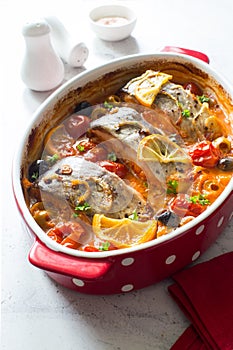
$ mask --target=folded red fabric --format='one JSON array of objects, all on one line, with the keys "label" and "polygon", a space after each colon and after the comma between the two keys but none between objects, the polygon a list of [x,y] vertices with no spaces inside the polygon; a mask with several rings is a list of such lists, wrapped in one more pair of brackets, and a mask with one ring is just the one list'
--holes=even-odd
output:
[{"label": "folded red fabric", "polygon": [[175,283],[167,288],[182,310],[190,320],[192,324],[181,336],[170,350],[233,350],[233,251],[222,255],[203,263],[201,263],[178,273],[173,276]]},{"label": "folded red fabric", "polygon": [[172,346],[171,350],[207,350],[207,349],[202,340],[199,336],[195,329],[191,324],[178,339],[174,345]]}]

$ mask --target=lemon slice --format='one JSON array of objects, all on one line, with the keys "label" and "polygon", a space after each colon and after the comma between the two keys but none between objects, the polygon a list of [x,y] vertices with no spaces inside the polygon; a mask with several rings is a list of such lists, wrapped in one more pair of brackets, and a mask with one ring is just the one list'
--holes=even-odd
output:
[{"label": "lemon slice", "polygon": [[102,214],[95,214],[93,218],[93,225],[92,223],[93,230],[97,237],[108,242],[113,244],[116,248],[125,248],[140,244],[146,242],[155,238],[156,236],[157,225],[157,221],[153,220],[149,220],[145,222],[134,221],[127,218],[121,219],[115,219],[107,217]]},{"label": "lemon slice", "polygon": [[147,78],[140,81],[135,90],[135,96],[138,101],[143,105],[149,107],[151,106],[155,99],[161,88],[168,80],[172,78],[172,77],[173,76],[158,72],[154,72],[157,74],[151,75],[150,74]]},{"label": "lemon slice", "polygon": [[158,134],[152,134],[142,139],[139,144],[137,152],[137,156],[139,160],[148,161],[156,161],[162,163],[178,162],[185,163],[189,163],[190,159],[187,153],[178,145],[169,139],[167,136]]},{"label": "lemon slice", "polygon": [[129,81],[122,89],[130,94],[134,95],[136,86],[141,82],[145,80],[150,76],[153,74],[157,73],[152,70],[147,70],[146,72],[141,75],[134,78]]},{"label": "lemon slice", "polygon": [[172,79],[172,76],[165,73],[160,72],[151,70],[147,70],[145,73],[140,76],[133,79],[124,87],[124,90],[127,90],[130,94],[134,94],[136,98],[141,104],[145,106],[150,107],[154,101],[162,86],[163,85],[168,82],[168,80]]}]

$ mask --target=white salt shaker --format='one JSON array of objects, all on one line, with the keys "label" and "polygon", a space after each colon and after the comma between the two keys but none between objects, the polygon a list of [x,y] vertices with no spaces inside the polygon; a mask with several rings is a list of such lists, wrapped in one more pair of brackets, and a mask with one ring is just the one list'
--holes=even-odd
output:
[{"label": "white salt shaker", "polygon": [[72,67],[79,67],[83,66],[89,54],[89,51],[87,47],[84,42],[79,42],[75,36],[70,34],[59,19],[54,16],[48,16],[44,18],[51,27],[51,39],[54,46],[60,57]]},{"label": "white salt shaker", "polygon": [[21,31],[25,39],[26,46],[26,50],[21,69],[21,76],[23,81],[26,85],[29,88],[36,91],[48,91],[54,89],[63,81],[64,75],[64,66],[62,61],[55,51],[51,43],[50,36],[50,25],[43,19],[26,24]]}]

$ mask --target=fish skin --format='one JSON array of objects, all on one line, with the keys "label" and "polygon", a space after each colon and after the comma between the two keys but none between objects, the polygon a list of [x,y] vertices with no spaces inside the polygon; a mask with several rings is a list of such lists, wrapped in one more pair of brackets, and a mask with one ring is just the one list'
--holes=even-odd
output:
[{"label": "fish skin", "polygon": [[164,187],[164,173],[159,163],[150,164],[150,166],[145,162],[137,160],[137,150],[140,142],[145,136],[153,134],[164,134],[162,130],[152,125],[143,118],[142,114],[132,108],[123,106],[118,108],[115,113],[109,113],[93,121],[90,126],[92,132],[98,136],[103,140],[106,141],[109,146],[116,154],[118,158],[127,159],[137,164],[144,172],[147,178],[148,184],[153,183],[153,191],[155,185],[160,193],[160,186]]},{"label": "fish skin", "polygon": [[[141,215],[146,215],[146,203],[142,196],[139,193],[129,186],[115,174],[101,167],[97,164],[86,160],[82,157],[74,156],[61,159],[38,179],[38,185],[43,199],[43,192],[45,200],[49,200],[50,195],[62,201],[66,201],[73,209],[80,204],[80,196],[85,196],[87,189],[85,185],[75,186],[74,184],[76,180],[86,181],[90,189],[89,195],[84,199],[89,204],[91,208],[90,210],[92,214],[97,213],[103,213],[111,217],[120,219],[131,215],[135,209],[139,216]],[[61,172],[62,167],[67,165],[72,169],[72,173],[69,175],[63,175]]]},{"label": "fish skin", "polygon": [[[190,91],[185,89],[180,85],[172,83],[166,83],[163,87],[155,100],[155,105],[169,116],[172,124],[175,126],[185,141],[194,143],[205,139],[205,121],[210,115],[208,104],[205,104],[204,109],[202,104],[196,99],[194,97]],[[189,110],[190,112],[190,117],[182,117],[182,111]]]},{"label": "fish skin", "polygon": [[[189,143],[199,142],[207,138],[208,139],[212,140],[216,133],[210,128],[210,130],[206,130],[206,121],[211,115],[208,104],[205,106],[188,90],[187,90],[181,85],[169,81],[158,85],[158,92],[155,97],[155,99],[151,107],[152,109],[156,109],[158,115],[158,110],[163,111],[170,119],[171,124],[173,125],[184,140]],[[147,71],[140,76],[130,80],[122,89],[122,91],[136,97],[137,85],[144,81],[145,82],[153,79],[152,76],[159,72]],[[181,112],[187,110],[190,112],[190,116],[183,116]],[[171,75],[168,79],[172,79]],[[224,132],[220,132],[221,136]]]},{"label": "fish skin", "polygon": [[141,114],[134,109],[130,107],[121,106],[118,108],[117,106],[115,113],[109,113],[91,122],[90,127],[93,132],[96,129],[101,129],[108,133],[128,146],[132,148],[132,150],[136,150],[141,139],[147,135],[152,134],[164,134],[162,130],[158,128],[154,127],[143,118]]},{"label": "fish skin", "polygon": [[[159,128],[146,121],[143,117],[147,111],[149,113],[155,112],[154,115],[150,116],[150,121],[156,118],[156,112],[152,110],[146,108],[140,113],[131,108],[125,107],[120,107],[116,113],[104,115],[91,123],[91,128],[92,132],[97,133],[98,137],[106,142],[112,150],[116,153],[117,157],[129,160],[137,164],[143,171],[146,177],[148,186],[148,193],[147,200],[150,206],[156,211],[160,210],[163,206],[165,202],[167,188],[167,184],[166,182],[167,176],[178,172],[182,176],[190,171],[191,165],[191,161],[185,165],[172,162],[170,163],[162,163],[155,161],[143,161],[137,159],[137,150],[140,142],[145,136],[153,134],[164,134],[164,132]],[[181,148],[183,143],[181,137],[179,141]],[[170,128],[170,132],[175,130]]]},{"label": "fish skin", "polygon": [[[156,184],[157,165],[152,173],[146,163],[137,159],[137,150],[140,142],[145,136],[153,134],[164,134],[162,130],[156,127],[155,127],[144,119],[141,113],[132,108],[123,106],[118,108],[118,110],[114,113],[104,115],[91,123],[90,127],[92,132],[98,136],[104,141],[108,141],[106,143],[116,154],[118,158],[126,159],[136,163],[139,167],[143,169],[147,177],[148,182],[152,181]],[[161,178],[160,177],[157,183],[160,187]],[[158,167],[161,171],[161,166]]]}]

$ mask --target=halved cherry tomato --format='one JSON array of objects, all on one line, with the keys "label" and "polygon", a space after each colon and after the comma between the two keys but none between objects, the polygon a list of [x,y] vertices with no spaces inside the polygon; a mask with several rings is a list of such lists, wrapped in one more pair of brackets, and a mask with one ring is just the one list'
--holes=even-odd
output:
[{"label": "halved cherry tomato", "polygon": [[79,142],[76,147],[77,151],[80,155],[83,155],[86,160],[94,162],[100,161],[106,159],[108,153],[106,149],[100,145],[97,144],[91,141],[86,140],[82,140],[84,141]]},{"label": "halved cherry tomato", "polygon": [[92,162],[96,162],[101,161],[107,158],[107,154],[108,154],[107,150],[102,147],[101,145],[97,145],[97,146],[91,149],[84,155],[85,159],[90,161]]},{"label": "halved cherry tomato", "polygon": [[76,240],[76,238],[74,234],[71,234],[65,238],[61,241],[61,245],[62,245],[69,248],[74,249],[78,249],[80,247],[80,243]]},{"label": "halved cherry tomato", "polygon": [[48,236],[52,239],[56,241],[57,243],[61,243],[63,239],[63,234],[59,228],[57,227],[50,229],[47,233]]},{"label": "halved cherry tomato", "polygon": [[202,213],[202,212],[207,208],[199,203],[194,203],[189,200],[189,196],[185,194],[181,193],[172,201],[170,207],[172,211],[181,217],[188,216],[192,216],[196,217]]},{"label": "halved cherry tomato", "polygon": [[113,172],[121,178],[123,178],[125,177],[127,173],[127,169],[125,165],[123,164],[111,161],[103,160],[105,161],[102,161],[98,162],[99,165],[107,170],[111,172]]},{"label": "halved cherry tomato", "polygon": [[86,232],[82,225],[78,222],[70,222],[72,223],[64,224],[60,225],[53,228],[48,231],[47,234],[50,238],[63,245],[72,249],[78,249],[80,246],[79,239],[81,235],[85,235]]},{"label": "halved cherry tomato", "polygon": [[194,145],[188,152],[191,158],[194,165],[200,166],[208,168],[212,168],[216,166],[220,159],[220,153],[218,149],[214,147],[212,143],[209,141],[203,141],[199,143]]},{"label": "halved cherry tomato", "polygon": [[83,115],[76,114],[72,114],[69,118],[65,120],[64,124],[67,132],[75,139],[79,139],[78,138],[86,133],[88,129],[90,124],[90,120],[87,116]]},{"label": "halved cherry tomato", "polygon": [[78,152],[81,154],[82,154],[92,149],[97,146],[97,144],[91,141],[86,140],[82,140],[84,141],[79,142],[76,147]]},{"label": "halved cherry tomato", "polygon": [[184,89],[188,90],[193,94],[197,96],[201,96],[203,93],[201,89],[196,83],[192,82],[189,82],[183,85]]}]

